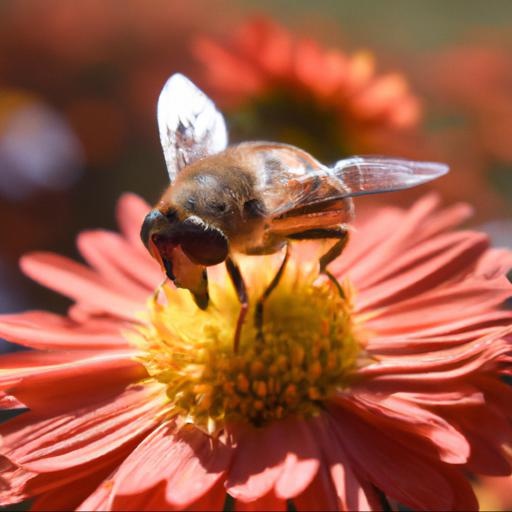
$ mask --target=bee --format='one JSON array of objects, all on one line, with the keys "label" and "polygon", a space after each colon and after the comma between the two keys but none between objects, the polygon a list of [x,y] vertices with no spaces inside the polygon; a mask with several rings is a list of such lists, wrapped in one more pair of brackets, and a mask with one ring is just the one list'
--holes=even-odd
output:
[{"label": "bee", "polygon": [[166,83],[158,100],[157,115],[160,138],[171,183],[155,206],[146,216],[141,229],[141,238],[149,252],[160,264],[166,275],[175,285],[189,290],[199,308],[206,309],[209,303],[207,267],[224,262],[239,299],[241,307],[235,332],[234,349],[237,350],[243,323],[248,310],[248,293],[235,255],[239,253],[251,255],[271,254],[286,248],[282,262],[274,277],[256,304],[255,323],[261,334],[264,303],[281,278],[289,256],[289,242],[295,240],[333,240],[332,247],[319,259],[320,270],[343,292],[337,280],[328,271],[328,264],[341,254],[348,240],[348,227],[354,216],[353,197],[405,189],[419,185],[444,175],[449,168],[441,163],[411,161],[394,158],[357,156],[341,160],[329,167],[321,163],[305,151],[287,144],[269,142],[246,142],[229,146],[225,120],[212,101],[182,74],[173,74]]}]

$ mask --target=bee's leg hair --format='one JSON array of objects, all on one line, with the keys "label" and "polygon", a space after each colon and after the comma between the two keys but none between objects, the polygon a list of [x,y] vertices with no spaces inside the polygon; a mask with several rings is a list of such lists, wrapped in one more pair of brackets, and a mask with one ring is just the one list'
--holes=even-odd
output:
[{"label": "bee's leg hair", "polygon": [[285,254],[280,266],[277,272],[274,276],[272,280],[263,293],[256,304],[254,321],[257,332],[258,339],[263,342],[263,331],[262,333],[263,322],[264,302],[270,295],[279,283],[280,279],[281,279],[287,264],[290,255],[289,244],[286,244]]},{"label": "bee's leg hair", "polygon": [[233,284],[241,305],[241,306],[234,337],[234,352],[237,353],[238,351],[242,327],[248,310],[249,303],[247,289],[239,268],[237,264],[229,257],[225,261],[228,274]]},{"label": "bee's leg hair", "polygon": [[313,229],[298,233],[289,236],[289,238],[297,240],[330,239],[337,239],[337,241],[325,254],[321,256],[319,262],[320,268],[320,272],[326,275],[329,279],[336,287],[340,295],[343,299],[346,298],[343,289],[335,276],[331,274],[327,268],[328,265],[342,253],[349,239],[349,233],[347,230],[340,228],[335,228],[331,229]]}]

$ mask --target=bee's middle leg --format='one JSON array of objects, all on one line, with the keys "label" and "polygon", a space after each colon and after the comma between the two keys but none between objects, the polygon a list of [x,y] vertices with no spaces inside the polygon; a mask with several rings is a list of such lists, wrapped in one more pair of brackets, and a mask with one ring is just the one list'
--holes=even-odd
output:
[{"label": "bee's middle leg", "polygon": [[313,229],[298,233],[289,236],[289,238],[297,240],[330,239],[335,239],[338,241],[324,254],[319,258],[320,272],[326,275],[329,279],[336,287],[341,297],[345,299],[345,294],[342,287],[336,278],[326,267],[342,253],[349,239],[349,232],[342,228],[333,228],[331,229]]},{"label": "bee's middle leg", "polygon": [[228,274],[233,284],[241,305],[241,306],[234,337],[234,352],[237,353],[238,351],[241,333],[245,317],[247,313],[249,305],[247,289],[239,268],[237,264],[229,257],[228,257],[225,262]]},{"label": "bee's middle leg", "polygon": [[263,321],[264,303],[268,298],[272,292],[277,286],[283,275],[290,255],[289,244],[286,244],[286,248],[284,257],[278,270],[270,283],[264,291],[256,304],[254,320],[258,338],[259,340],[263,341],[263,335],[262,331],[263,325]]}]

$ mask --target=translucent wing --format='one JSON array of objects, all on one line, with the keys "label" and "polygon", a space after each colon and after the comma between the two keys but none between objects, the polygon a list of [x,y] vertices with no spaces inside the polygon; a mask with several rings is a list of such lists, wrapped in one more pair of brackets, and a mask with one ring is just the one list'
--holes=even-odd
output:
[{"label": "translucent wing", "polygon": [[[321,212],[326,208],[337,208],[340,202],[355,196],[395,191],[417,186],[442,176],[448,172],[448,166],[438,163],[381,157],[354,157],[338,161],[334,166],[330,168],[319,163],[312,163],[306,160],[303,152],[295,149],[296,163],[283,164],[274,172],[268,169],[266,185],[263,189],[263,195],[266,199],[266,208],[268,215],[274,218]],[[284,154],[287,148],[275,146],[274,153]]]},{"label": "translucent wing", "polygon": [[220,152],[227,147],[228,139],[227,130],[223,116],[216,108],[214,103],[186,77],[180,74],[174,74],[168,80],[163,88],[158,101],[157,114],[160,138],[171,183],[181,169],[196,160],[205,156]]},{"label": "translucent wing", "polygon": [[333,179],[340,180],[344,190],[344,196],[349,197],[408,189],[428,182],[446,174],[449,169],[447,165],[433,162],[413,161],[408,160],[382,157],[354,157],[338,161],[331,170]]}]

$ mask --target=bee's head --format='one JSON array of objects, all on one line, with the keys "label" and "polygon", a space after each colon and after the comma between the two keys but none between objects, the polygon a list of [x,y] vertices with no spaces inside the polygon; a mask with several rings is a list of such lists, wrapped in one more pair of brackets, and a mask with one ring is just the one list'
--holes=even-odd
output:
[{"label": "bee's head", "polygon": [[159,262],[166,274],[177,286],[189,289],[193,294],[199,306],[205,308],[208,301],[205,271],[205,267],[220,263],[225,260],[228,254],[228,241],[226,237],[220,230],[205,223],[199,217],[190,216],[181,221],[175,209],[169,209],[165,212],[158,209],[153,209],[146,216],[141,228],[141,239],[152,256]]}]

